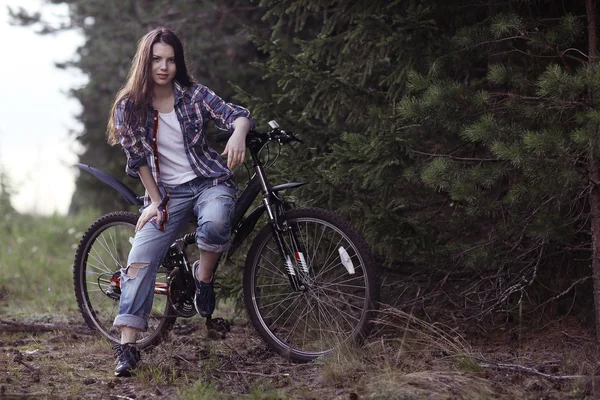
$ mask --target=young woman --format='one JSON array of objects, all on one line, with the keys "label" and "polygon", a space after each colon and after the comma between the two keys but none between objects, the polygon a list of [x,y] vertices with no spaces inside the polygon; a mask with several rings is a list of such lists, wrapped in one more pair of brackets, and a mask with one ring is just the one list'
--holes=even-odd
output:
[{"label": "young woman", "polygon": [[[244,160],[246,135],[253,126],[249,111],[242,107],[225,102],[206,87],[195,82],[188,73],[182,44],[174,32],[165,28],[157,28],[145,35],[139,42],[126,83],[117,95],[109,120],[107,134],[109,144],[114,145],[120,142],[127,157],[126,173],[140,178],[146,190],[144,206],[136,226],[136,232],[126,266],[121,271],[121,294],[118,314],[113,324],[121,330],[121,344],[116,347],[116,376],[130,376],[140,359],[140,353],[135,345],[138,332],[146,330],[148,318],[152,305],[156,272],[167,251],[179,232],[194,214],[197,219],[197,244],[200,250],[200,259],[193,264],[196,281],[195,307],[202,317],[210,316],[215,309],[215,296],[212,283],[213,271],[221,253],[228,249],[231,230],[230,221],[236,194],[232,170]],[[219,128],[233,133],[221,155],[207,145],[204,128],[209,120]],[[226,164],[221,156],[226,156]]]}]

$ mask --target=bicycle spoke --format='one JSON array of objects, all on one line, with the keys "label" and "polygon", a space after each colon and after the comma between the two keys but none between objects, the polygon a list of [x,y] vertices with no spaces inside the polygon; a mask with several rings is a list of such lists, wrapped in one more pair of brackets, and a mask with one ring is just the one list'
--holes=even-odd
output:
[{"label": "bicycle spoke", "polygon": [[290,287],[290,285],[289,280],[286,279],[285,283],[264,284],[260,284],[261,288],[269,288],[282,287],[280,288],[286,287]]},{"label": "bicycle spoke", "polygon": [[[114,274],[125,265],[131,245],[130,240],[134,235],[134,229],[137,215],[121,212],[107,214],[99,219],[90,227],[83,240],[87,240],[87,245],[79,247],[87,253],[77,253],[75,271],[77,300],[89,326],[97,330],[103,335],[113,342],[120,342],[120,331],[112,326],[114,319],[118,314],[119,304],[119,288],[111,288]],[[138,344],[143,348],[151,344],[165,325],[164,321],[173,318],[173,312],[170,308],[166,296],[159,293],[154,296],[151,310],[148,321],[148,330],[140,334]],[[167,284],[167,276],[171,272],[162,267],[157,270],[156,282],[164,289]]]},{"label": "bicycle spoke", "polygon": [[[298,299],[300,301],[294,301],[295,305],[294,309],[291,312],[287,313],[288,315],[284,322],[279,325],[285,329],[288,325],[288,323],[291,317],[294,316],[296,311],[301,304],[303,302]],[[287,337],[288,338],[290,333],[294,330],[298,323],[300,319],[300,318],[296,317],[295,319],[295,323],[292,327],[291,329],[286,329],[288,330],[288,334],[284,341],[287,341]],[[291,305],[287,308],[291,307]],[[278,321],[274,321],[274,323],[276,322]]]},{"label": "bicycle spoke", "polygon": [[[323,296],[326,300],[322,301],[320,297],[319,296],[315,296],[318,302],[323,303],[321,304],[326,304],[337,310],[335,311],[341,312],[342,316],[346,322],[350,325],[350,322],[344,317],[347,316],[357,321],[360,319],[344,311],[339,308],[338,309],[332,301],[326,301],[331,299],[327,296]],[[328,312],[330,311],[326,308],[324,309]]]},{"label": "bicycle spoke", "polygon": [[[102,289],[98,288],[99,289],[88,289],[88,293],[98,293],[98,292],[103,294],[103,297],[109,298],[106,296],[105,297],[104,291]],[[92,282],[90,283],[96,284],[96,282]]]},{"label": "bicycle spoke", "polygon": [[95,255],[92,255],[91,252],[88,254],[88,260],[90,256],[91,257],[99,264],[101,264],[101,266],[99,265],[91,264],[91,266],[106,273],[112,273],[112,272],[104,262],[101,258],[102,257],[98,254],[97,250],[93,249]]},{"label": "bicycle spoke", "polygon": [[357,286],[353,285],[345,284],[346,282],[350,282],[361,279],[361,277],[356,277],[352,278],[341,281],[336,280],[325,283],[320,283],[319,286],[321,288],[327,288],[331,286],[336,286],[352,288],[360,289],[364,289],[364,286]]},{"label": "bicycle spoke", "polygon": [[[289,330],[288,334],[283,341],[287,342],[291,334],[294,333],[299,323],[303,320],[304,316],[308,315],[310,307],[310,303],[308,303],[305,307],[306,312],[302,313],[299,317],[297,317],[295,322],[291,329]],[[287,320],[284,325],[284,327],[287,323]],[[305,326],[307,325],[305,322]],[[305,341],[302,342],[305,343]]]},{"label": "bicycle spoke", "polygon": [[[326,343],[336,342],[336,343],[340,341],[340,336],[343,335],[346,329],[342,328],[335,317],[331,313],[321,302],[317,301],[319,313],[322,318],[327,322],[319,327],[320,336],[322,344]],[[333,328],[327,329],[333,325],[335,325]]]},{"label": "bicycle spoke", "polygon": [[[337,226],[327,221],[332,214],[324,210],[290,210],[287,215],[290,230],[282,236],[284,250],[289,256],[302,289],[297,291],[290,286],[286,262],[276,250],[276,231],[264,229],[259,248],[253,245],[250,267],[255,277],[253,281],[255,297],[247,301],[250,312],[255,312],[261,324],[255,325],[261,334],[277,351],[294,359],[311,360],[336,348],[348,340],[359,339],[366,330],[370,301],[372,280],[370,268],[364,265],[365,260],[369,260],[367,247],[361,242],[354,241],[355,234],[349,236],[350,229]],[[349,255],[354,270],[342,261],[343,251]],[[327,218],[320,219],[320,214]]]},{"label": "bicycle spoke", "polygon": [[[302,344],[307,343],[307,333],[309,325],[309,323],[305,322],[304,325],[304,330],[302,334]],[[310,319],[313,315],[312,311],[311,313],[307,313],[307,317],[310,321]],[[309,301],[308,305],[311,306],[311,312],[314,308],[314,306]],[[317,330],[317,331],[321,332],[318,330]],[[317,326],[319,325],[314,325]]]},{"label": "bicycle spoke", "polygon": [[[100,238],[102,239],[98,241],[106,252],[112,259],[112,260],[115,264],[117,266],[122,269],[122,265],[121,265],[119,260],[116,259],[111,250],[105,238],[104,233],[99,236],[99,240]],[[113,236],[109,234],[109,237]]]},{"label": "bicycle spoke", "polygon": [[[86,273],[88,276],[93,275],[102,276],[100,275],[105,275],[108,273],[106,272],[101,272],[91,271],[87,271],[87,273]],[[112,276],[112,272],[108,272],[111,274]]]},{"label": "bicycle spoke", "polygon": [[[292,305],[296,303],[299,303],[298,299],[301,297],[297,296],[288,307],[284,310],[283,311],[272,323],[272,325],[276,325],[276,324],[281,317],[284,313],[284,312],[289,310]],[[267,317],[271,315],[269,314],[267,314]]]},{"label": "bicycle spoke", "polygon": [[[342,264],[340,257],[338,253],[334,253],[334,254],[329,253],[330,255],[327,260],[323,264],[323,265],[322,269],[318,275],[315,275],[315,279],[319,278],[320,276],[324,275],[330,271],[338,266],[342,266],[346,271],[346,267]],[[328,267],[329,260],[332,255],[334,255],[334,259],[331,261],[331,265],[329,266]],[[335,247],[338,248],[339,245],[343,239],[340,239],[336,245]],[[337,263],[335,263],[337,259],[338,260]]]},{"label": "bicycle spoke", "polygon": [[[349,297],[362,301],[366,300],[364,296],[360,296],[345,292],[338,290],[331,289],[327,288],[320,288],[320,290],[325,291],[331,292],[341,296],[348,297]],[[341,302],[341,299],[335,299],[337,300]]]},{"label": "bicycle spoke", "polygon": [[[289,293],[285,298],[280,301],[276,301],[268,304],[261,304],[263,307],[268,308],[272,306],[273,306],[273,309],[275,309],[280,305],[281,305],[286,301],[292,297],[295,293],[293,292],[291,293]],[[267,316],[267,317],[271,315],[269,314],[265,315]],[[284,296],[283,294],[280,296]],[[295,297],[299,297],[298,295]],[[262,300],[262,295],[261,298]]]},{"label": "bicycle spoke", "polygon": [[277,278],[283,281],[288,281],[287,275],[282,272],[278,270],[273,270],[262,266],[262,268],[268,270],[266,271],[272,272],[271,276],[274,278]]}]

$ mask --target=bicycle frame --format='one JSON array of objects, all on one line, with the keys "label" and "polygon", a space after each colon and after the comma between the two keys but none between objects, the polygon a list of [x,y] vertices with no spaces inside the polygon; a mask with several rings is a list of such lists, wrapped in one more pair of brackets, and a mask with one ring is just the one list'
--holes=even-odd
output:
[{"label": "bicycle frame", "polygon": [[[285,202],[278,196],[279,191],[296,188],[305,184],[304,182],[292,182],[275,186],[271,186],[266,175],[263,165],[259,158],[259,153],[260,149],[257,144],[250,142],[249,147],[253,164],[254,174],[249,181],[237,200],[232,217],[232,227],[234,225],[232,245],[227,255],[230,258],[253,230],[256,224],[266,210],[270,221],[280,232],[283,228],[280,225],[278,215],[278,208]],[[244,216],[250,208],[257,197],[261,192],[263,193],[262,200],[262,204],[255,209],[244,219]]]},{"label": "bicycle frame", "polygon": [[[259,157],[260,146],[256,143],[251,141],[249,146],[255,172],[237,201],[232,220],[234,227],[234,238],[227,256],[230,257],[253,230],[257,222],[264,212],[267,212],[268,219],[272,227],[279,253],[286,266],[286,272],[292,288],[296,291],[306,289],[305,285],[300,282],[294,271],[290,256],[286,254],[283,233],[291,230],[286,221],[281,221],[280,214],[284,212],[285,202],[279,195],[279,190],[291,189],[304,185],[304,182],[294,182],[273,187],[268,180],[262,163]],[[244,215],[262,190],[262,204],[253,211],[247,218],[242,221]],[[302,254],[293,230],[291,235],[293,251],[298,257]]]}]

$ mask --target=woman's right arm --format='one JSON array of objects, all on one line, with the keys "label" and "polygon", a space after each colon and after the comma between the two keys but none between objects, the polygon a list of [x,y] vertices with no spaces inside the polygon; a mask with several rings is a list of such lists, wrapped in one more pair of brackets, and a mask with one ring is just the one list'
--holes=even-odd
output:
[{"label": "woman's right arm", "polygon": [[129,176],[138,177],[138,172],[140,167],[147,164],[146,156],[144,150],[140,132],[135,129],[128,121],[126,114],[132,112],[130,102],[126,99],[122,99],[118,103],[115,109],[114,117],[115,127],[118,133],[119,141],[127,157],[126,172]]},{"label": "woman's right arm", "polygon": [[138,231],[150,220],[155,217],[157,218],[157,224],[162,224],[162,213],[157,209],[162,200],[162,196],[149,168],[147,165],[139,166],[138,174],[152,202],[143,210],[141,215],[136,224],[136,231]]},{"label": "woman's right arm", "polygon": [[114,116],[115,120],[115,126],[119,134],[119,139],[127,158],[126,171],[128,175],[140,178],[150,198],[151,202],[147,207],[143,209],[142,213],[136,224],[136,231],[139,231],[145,224],[148,221],[155,217],[158,224],[162,224],[162,213],[157,209],[162,199],[161,194],[148,166],[140,134],[140,132],[136,132],[131,125],[127,122],[126,113],[131,112],[129,100],[123,99],[117,105]]}]

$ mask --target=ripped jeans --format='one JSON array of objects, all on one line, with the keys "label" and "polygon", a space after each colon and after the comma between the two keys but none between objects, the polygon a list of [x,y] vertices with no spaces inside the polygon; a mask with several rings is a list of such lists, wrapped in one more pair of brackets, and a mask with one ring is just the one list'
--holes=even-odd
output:
[{"label": "ripped jeans", "polygon": [[156,273],[170,246],[184,227],[196,216],[197,222],[197,244],[199,249],[211,252],[220,253],[228,250],[231,231],[230,219],[235,205],[236,188],[222,184],[212,187],[212,180],[198,178],[168,190],[170,199],[167,205],[169,218],[162,232],[148,222],[135,235],[128,259],[127,267],[121,270],[121,294],[118,314],[113,323],[115,327],[126,326],[143,331],[147,330],[149,316],[152,306]]}]

